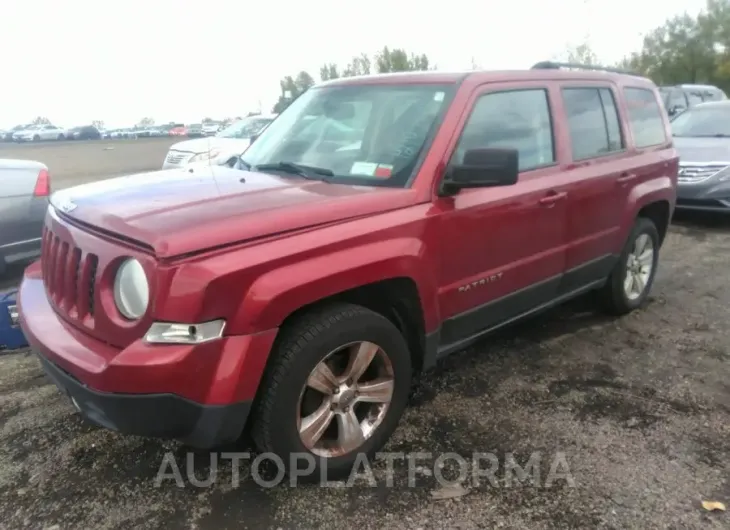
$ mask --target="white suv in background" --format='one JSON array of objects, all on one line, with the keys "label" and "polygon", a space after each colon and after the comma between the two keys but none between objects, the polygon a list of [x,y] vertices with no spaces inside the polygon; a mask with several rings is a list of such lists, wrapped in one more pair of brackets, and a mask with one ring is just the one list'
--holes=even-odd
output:
[{"label": "white suv in background", "polygon": [[172,145],[163,163],[162,169],[180,168],[190,163],[206,162],[217,165],[223,165],[244,152],[250,144],[253,136],[258,134],[275,119],[276,114],[250,116],[234,123],[212,136],[187,140]]}]

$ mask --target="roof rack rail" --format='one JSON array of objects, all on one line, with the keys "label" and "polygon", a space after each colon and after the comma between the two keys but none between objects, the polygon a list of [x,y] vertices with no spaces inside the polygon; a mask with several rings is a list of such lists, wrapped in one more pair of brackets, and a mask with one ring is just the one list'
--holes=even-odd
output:
[{"label": "roof rack rail", "polygon": [[569,63],[549,61],[542,61],[533,65],[530,69],[565,69],[563,68],[576,69],[598,71],[602,71],[627,75],[639,76],[641,75],[631,71],[615,68],[596,65],[591,65],[576,63]]}]

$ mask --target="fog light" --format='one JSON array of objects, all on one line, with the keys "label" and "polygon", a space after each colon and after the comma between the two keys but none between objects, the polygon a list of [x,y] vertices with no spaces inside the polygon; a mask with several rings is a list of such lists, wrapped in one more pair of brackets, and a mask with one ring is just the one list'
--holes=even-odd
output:
[{"label": "fog light", "polygon": [[188,344],[196,344],[221,338],[225,325],[225,320],[216,320],[197,324],[155,322],[152,325],[145,336],[145,341],[149,343]]}]

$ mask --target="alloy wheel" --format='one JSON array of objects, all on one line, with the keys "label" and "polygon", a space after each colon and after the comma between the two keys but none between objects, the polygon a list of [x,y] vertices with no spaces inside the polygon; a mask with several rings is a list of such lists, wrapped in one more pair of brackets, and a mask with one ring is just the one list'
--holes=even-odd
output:
[{"label": "alloy wheel", "polygon": [[382,348],[371,342],[355,342],[343,346],[328,354],[310,373],[300,395],[297,418],[297,426],[300,438],[305,447],[316,455],[329,458],[345,455],[356,450],[366,442],[383,422],[391,403],[395,383],[393,369],[390,359]]},{"label": "alloy wheel", "polygon": [[624,281],[624,291],[628,299],[632,301],[638,299],[645,291],[653,270],[654,264],[654,244],[648,234],[642,233],[636,238],[632,249],[628,256],[626,267],[626,273]]}]

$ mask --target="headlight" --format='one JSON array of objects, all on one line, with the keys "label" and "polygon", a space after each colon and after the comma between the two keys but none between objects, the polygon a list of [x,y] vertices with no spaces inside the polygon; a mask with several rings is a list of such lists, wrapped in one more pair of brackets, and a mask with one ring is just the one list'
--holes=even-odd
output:
[{"label": "headlight", "polygon": [[212,150],[207,152],[197,154],[190,158],[188,162],[199,162],[212,159],[216,157],[220,154],[220,150]]},{"label": "headlight", "polygon": [[149,300],[149,284],[143,268],[140,262],[135,259],[130,258],[123,262],[117,272],[114,284],[114,298],[116,306],[120,313],[125,317],[131,320],[136,320],[142,317],[148,308]]}]

